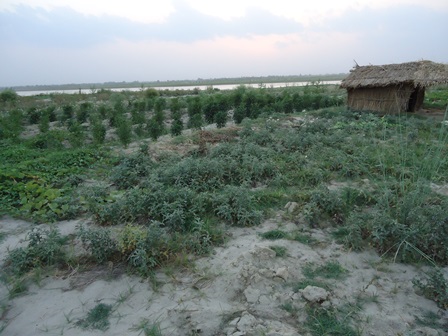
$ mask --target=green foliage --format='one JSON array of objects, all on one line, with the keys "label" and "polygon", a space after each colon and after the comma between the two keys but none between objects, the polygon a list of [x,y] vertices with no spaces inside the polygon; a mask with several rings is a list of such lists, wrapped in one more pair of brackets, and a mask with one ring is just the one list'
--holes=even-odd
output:
[{"label": "green foliage", "polygon": [[201,114],[199,113],[191,116],[190,117],[188,121],[187,126],[188,128],[199,129],[204,125],[204,122]]},{"label": "green foliage", "polygon": [[198,96],[194,97],[189,97],[187,101],[187,111],[190,118],[194,116],[195,115],[200,115],[202,111],[202,102],[200,97]]},{"label": "green foliage", "polygon": [[159,92],[155,89],[153,88],[149,88],[144,91],[144,94],[147,99],[148,98],[154,98],[159,96]]},{"label": "green foliage", "polygon": [[180,113],[181,106],[179,98],[175,97],[170,100],[170,110],[172,114],[173,118],[175,117],[173,116]]},{"label": "green foliage", "polygon": [[10,251],[6,261],[6,271],[12,274],[19,276],[37,267],[50,266],[64,261],[65,253],[63,249],[64,241],[59,232],[56,228],[47,229],[37,228],[33,228],[27,235],[26,241],[28,242],[27,246],[14,249]]},{"label": "green foliage", "polygon": [[222,128],[226,126],[227,120],[227,112],[225,111],[219,111],[215,116],[214,120],[215,120],[217,128]]},{"label": "green foliage", "polygon": [[117,130],[117,134],[120,141],[123,145],[125,148],[130,144],[132,137],[132,129],[130,121],[125,117],[121,117],[118,121]]},{"label": "green foliage", "polygon": [[156,141],[158,138],[159,137],[164,134],[165,130],[164,125],[159,123],[156,118],[152,117],[148,122],[146,127],[150,137],[151,137],[152,140]]},{"label": "green foliage", "polygon": [[183,127],[183,123],[181,119],[179,118],[174,118],[170,130],[172,136],[177,136],[182,134]]},{"label": "green foliage", "polygon": [[77,122],[76,121],[72,123],[68,129],[69,133],[69,139],[68,139],[70,143],[73,148],[80,148],[84,143],[84,139],[85,135],[83,127]]},{"label": "green foliage", "polygon": [[64,122],[73,119],[74,113],[74,106],[69,104],[62,106],[62,110],[63,112],[61,116],[61,121]]},{"label": "green foliage", "polygon": [[37,109],[35,106],[32,106],[27,109],[26,114],[28,119],[28,123],[32,125],[34,124],[38,124],[41,117],[41,115],[42,111]]},{"label": "green foliage", "polygon": [[50,123],[50,114],[46,111],[44,111],[41,116],[39,123],[39,131],[42,133],[47,133],[49,130],[50,126],[49,121]]},{"label": "green foliage", "polygon": [[99,145],[103,144],[105,140],[106,136],[106,128],[103,124],[99,118],[94,117],[91,123],[91,128],[92,136],[94,144]]},{"label": "green foliage", "polygon": [[117,244],[116,240],[112,238],[110,229],[106,228],[86,228],[81,224],[77,229],[77,236],[81,241],[85,249],[90,252],[93,258],[99,263],[103,263],[107,261],[112,259],[117,252]]},{"label": "green foliage", "polygon": [[165,99],[161,97],[155,100],[154,106],[154,110],[157,122],[162,123],[163,123],[165,118],[164,113],[164,109],[166,108],[167,104]]},{"label": "green foliage", "polygon": [[113,168],[110,175],[110,179],[118,188],[123,189],[128,189],[139,184],[143,178],[149,176],[151,169],[153,165],[152,161],[149,156],[142,153],[138,153],[131,156],[126,157],[122,158],[117,166]]},{"label": "green foliage", "polygon": [[86,122],[89,116],[93,111],[93,107],[91,103],[87,102],[82,102],[84,103],[81,103],[78,110],[76,114],[76,119],[79,124],[82,124]]},{"label": "green foliage", "polygon": [[76,325],[84,329],[93,329],[98,330],[105,331],[109,328],[110,324],[109,319],[113,309],[112,305],[105,304],[103,303],[99,303],[87,313],[87,318],[77,321]]},{"label": "green foliage", "polygon": [[444,276],[442,271],[438,268],[434,268],[428,272],[427,276],[423,278],[417,278],[413,280],[414,286],[418,288],[425,297],[436,302],[438,307],[447,311],[448,307],[448,283]]},{"label": "green foliage", "polygon": [[254,196],[245,188],[233,186],[226,186],[220,194],[215,196],[215,200],[213,202],[215,205],[215,213],[221,218],[227,221],[233,225],[242,226],[249,226],[258,225],[262,219],[262,212],[256,209]]},{"label": "green foliage", "polygon": [[23,120],[24,118],[22,110],[18,109],[12,109],[6,116],[2,117],[0,115],[0,139],[10,139],[8,138],[16,139],[19,137],[24,128],[23,125]]},{"label": "green foliage", "polygon": [[0,92],[0,101],[4,103],[7,102],[15,102],[19,100],[19,97],[17,93],[12,89],[5,89]]}]

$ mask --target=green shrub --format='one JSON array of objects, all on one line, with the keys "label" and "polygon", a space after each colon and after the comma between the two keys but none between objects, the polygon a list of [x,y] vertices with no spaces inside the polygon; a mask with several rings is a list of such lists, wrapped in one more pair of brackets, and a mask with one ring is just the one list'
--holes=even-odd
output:
[{"label": "green shrub", "polygon": [[28,123],[32,125],[37,124],[38,124],[41,117],[42,111],[37,109],[37,108],[33,106],[29,108],[28,109],[26,113],[28,118]]},{"label": "green shrub", "polygon": [[152,140],[156,141],[158,138],[159,137],[164,134],[165,130],[164,125],[159,123],[156,118],[152,117],[148,122],[146,127],[150,137],[151,137]]},{"label": "green shrub", "polygon": [[39,130],[41,133],[45,133],[49,131],[50,126],[49,121],[50,123],[50,116],[48,112],[46,111],[45,110],[42,114],[42,115],[39,122]]},{"label": "green shrub", "polygon": [[118,250],[117,246],[117,242],[112,238],[110,229],[104,228],[86,228],[81,224],[77,229],[77,236],[81,241],[85,249],[89,251],[95,260],[99,263],[103,263],[107,261],[112,259]]},{"label": "green shrub", "polygon": [[179,118],[174,118],[171,126],[170,131],[172,136],[177,136],[182,134],[183,127],[183,123],[181,119]]},{"label": "green shrub", "polygon": [[258,225],[262,219],[262,212],[255,209],[257,208],[254,196],[245,188],[233,186],[226,186],[219,195],[215,195],[214,204],[216,214],[221,218],[229,222],[230,224],[240,226],[249,226]]},{"label": "green shrub", "polygon": [[112,169],[110,177],[111,182],[119,188],[122,189],[127,189],[132,187],[138,185],[141,180],[149,175],[151,171],[153,165],[152,161],[148,155],[140,153],[130,156],[122,158],[117,166]]},{"label": "green shrub", "polygon": [[106,128],[103,124],[99,118],[93,118],[91,125],[91,128],[92,136],[94,144],[99,145],[104,143],[106,136]]},{"label": "green shrub", "polygon": [[84,140],[85,135],[83,127],[77,122],[73,122],[69,128],[68,127],[69,135],[69,139],[68,139],[70,143],[73,148],[77,148],[81,147],[84,143],[85,138]]},{"label": "green shrub", "polygon": [[19,95],[12,89],[5,89],[0,92],[0,101],[4,103],[7,102],[15,102],[19,100]]},{"label": "green shrub", "polygon": [[27,235],[26,241],[28,242],[27,246],[14,249],[10,251],[6,261],[6,265],[7,271],[19,276],[37,267],[54,265],[64,261],[65,257],[65,253],[63,247],[65,241],[56,228],[47,229],[37,228],[33,228]]},{"label": "green shrub", "polygon": [[117,134],[120,141],[123,145],[125,148],[130,144],[132,137],[132,129],[130,121],[125,117],[121,117],[118,121],[117,130]]},{"label": "green shrub", "polygon": [[203,117],[202,119],[202,114],[198,113],[191,116],[190,117],[188,121],[187,126],[188,128],[197,129],[201,129],[201,128],[204,124]]},{"label": "green shrub", "polygon": [[0,115],[0,139],[9,139],[7,138],[17,139],[20,135],[24,129],[23,124],[23,120],[24,118],[22,110],[18,109],[12,109],[6,116],[2,117]]},{"label": "green shrub", "polygon": [[219,111],[215,116],[214,120],[216,123],[217,128],[222,128],[226,126],[227,120],[227,112],[225,111]]}]

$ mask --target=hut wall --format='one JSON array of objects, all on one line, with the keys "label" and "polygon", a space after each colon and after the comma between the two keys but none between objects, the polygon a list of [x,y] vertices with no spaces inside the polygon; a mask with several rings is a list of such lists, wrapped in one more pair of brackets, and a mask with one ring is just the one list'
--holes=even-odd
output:
[{"label": "hut wall", "polygon": [[348,107],[354,110],[375,111],[390,113],[395,113],[402,112],[407,110],[410,97],[414,89],[412,85],[395,85],[383,87],[365,88],[349,89],[347,103]]}]

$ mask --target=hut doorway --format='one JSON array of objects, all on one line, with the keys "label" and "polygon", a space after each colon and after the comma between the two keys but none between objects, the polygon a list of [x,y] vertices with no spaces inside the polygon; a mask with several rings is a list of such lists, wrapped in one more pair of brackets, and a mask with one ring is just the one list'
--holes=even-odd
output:
[{"label": "hut doorway", "polygon": [[409,112],[415,112],[420,108],[423,101],[424,93],[424,89],[419,87],[415,87],[411,93],[410,97],[409,98],[406,111]]}]

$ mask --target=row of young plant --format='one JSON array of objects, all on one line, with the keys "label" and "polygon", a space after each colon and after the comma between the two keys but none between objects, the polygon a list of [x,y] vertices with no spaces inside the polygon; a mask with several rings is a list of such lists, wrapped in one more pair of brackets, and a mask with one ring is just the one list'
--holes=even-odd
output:
[{"label": "row of young plant", "polygon": [[[167,98],[159,97],[157,90],[150,90],[142,97],[119,94],[111,95],[108,102],[96,103],[92,101],[82,101],[77,104],[71,104],[40,106],[33,105],[24,109],[20,107],[20,101],[14,100],[8,110],[4,110],[0,119],[0,138],[18,138],[23,131],[25,125],[37,125],[42,136],[38,145],[45,146],[49,137],[51,142],[57,142],[58,138],[69,140],[72,146],[80,147],[86,139],[86,131],[90,128],[89,141],[101,145],[105,140],[107,126],[115,129],[118,138],[126,147],[133,137],[140,138],[149,136],[154,139],[169,132],[173,135],[179,135],[184,128],[199,128],[207,124],[216,123],[218,127],[223,127],[228,119],[228,112],[234,109],[233,118],[239,124],[245,117],[256,118],[262,113],[269,114],[276,111],[287,113],[342,104],[342,98],[337,95],[330,95],[324,87],[308,88],[292,88],[279,91],[272,89],[255,89],[242,86],[235,90],[225,93],[210,91],[196,96]],[[64,135],[56,132],[49,133],[49,129],[68,130],[69,134]],[[58,120],[57,125],[49,125]],[[183,116],[187,111],[187,116]]]}]

